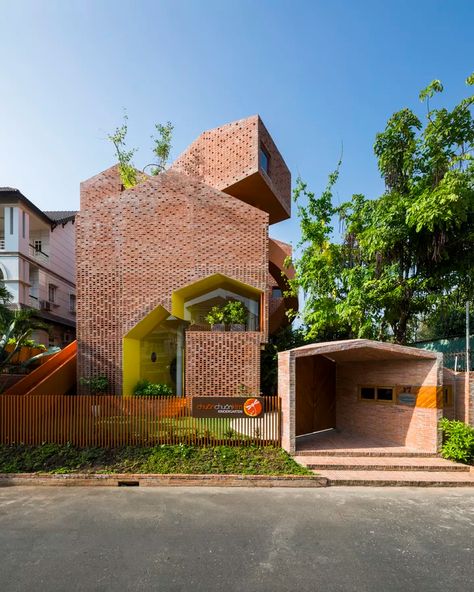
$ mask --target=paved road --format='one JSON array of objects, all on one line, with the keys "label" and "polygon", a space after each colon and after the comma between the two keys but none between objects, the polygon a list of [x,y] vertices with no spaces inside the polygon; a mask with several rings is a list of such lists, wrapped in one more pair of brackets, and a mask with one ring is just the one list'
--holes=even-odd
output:
[{"label": "paved road", "polygon": [[1,592],[146,591],[240,592],[267,591],[383,592],[402,591],[451,592],[473,590],[474,577],[474,490],[436,489],[330,488],[321,490],[186,488],[55,488],[17,487],[0,489],[0,588]]}]

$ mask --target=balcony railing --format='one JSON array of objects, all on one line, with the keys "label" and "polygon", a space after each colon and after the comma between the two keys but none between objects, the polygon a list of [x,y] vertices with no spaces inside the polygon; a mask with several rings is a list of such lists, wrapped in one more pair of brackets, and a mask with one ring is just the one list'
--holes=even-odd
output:
[{"label": "balcony railing", "polygon": [[42,251],[38,249],[33,245],[29,244],[29,255],[34,258],[39,262],[46,264],[47,264],[49,260],[49,256],[45,253]]},{"label": "balcony railing", "polygon": [[4,251],[5,249],[5,240],[6,239],[2,238],[0,240],[0,251]]},{"label": "balcony railing", "polygon": [[29,296],[29,306],[32,308],[36,309],[40,309],[40,303],[38,297],[31,294]]}]

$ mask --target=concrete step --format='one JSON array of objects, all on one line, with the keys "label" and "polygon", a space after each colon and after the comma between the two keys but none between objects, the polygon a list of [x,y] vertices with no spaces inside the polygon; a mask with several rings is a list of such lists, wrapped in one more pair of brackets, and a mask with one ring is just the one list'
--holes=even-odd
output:
[{"label": "concrete step", "polygon": [[328,479],[328,485],[333,486],[405,486],[428,487],[474,487],[474,474],[471,472],[458,472],[408,471],[381,471],[347,470],[318,470],[317,474]]},{"label": "concrete step", "polygon": [[302,456],[325,457],[377,457],[384,458],[388,457],[419,458],[440,458],[438,453],[410,451],[380,451],[372,449],[365,450],[363,449],[347,450],[343,449],[325,450],[297,449],[295,456],[299,457]]},{"label": "concrete step", "polygon": [[465,472],[469,473],[470,467],[463,464],[450,461],[440,457],[433,458],[419,457],[342,457],[328,456],[324,457],[314,456],[300,456],[296,455],[295,460],[311,469],[318,471],[329,470],[333,471],[337,470],[378,471],[417,471],[440,472]]}]

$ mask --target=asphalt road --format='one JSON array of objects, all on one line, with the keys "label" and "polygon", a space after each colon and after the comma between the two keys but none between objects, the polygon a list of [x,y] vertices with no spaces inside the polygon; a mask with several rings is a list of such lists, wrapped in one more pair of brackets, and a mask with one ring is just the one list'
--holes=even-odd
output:
[{"label": "asphalt road", "polygon": [[394,591],[463,592],[474,589],[474,491],[467,489],[347,488],[305,489],[167,488],[93,488],[13,487],[0,489],[0,588],[1,592],[144,591],[244,592],[261,591],[389,592]]}]

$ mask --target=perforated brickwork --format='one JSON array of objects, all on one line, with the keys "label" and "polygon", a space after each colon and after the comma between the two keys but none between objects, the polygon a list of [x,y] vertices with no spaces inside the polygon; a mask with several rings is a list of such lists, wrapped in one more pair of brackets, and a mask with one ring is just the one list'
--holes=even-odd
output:
[{"label": "perforated brickwork", "polygon": [[[122,337],[145,316],[160,304],[171,311],[171,296],[173,291],[215,273],[221,273],[262,290],[267,287],[268,251],[268,214],[202,183],[194,177],[175,171],[168,171],[122,193],[116,168],[112,167],[81,185],[81,211],[77,217],[77,302],[78,376],[107,375],[111,385],[111,392],[120,393],[122,380]],[[238,334],[224,335],[225,348],[234,343],[233,363],[240,364],[235,354],[238,343],[243,346],[245,374],[251,386],[258,390],[259,371],[258,362],[260,344],[265,338],[265,333],[256,333],[251,339]],[[231,388],[227,369],[232,362],[220,356],[220,362],[211,365],[212,383],[218,389],[217,377],[222,376],[224,391]],[[264,318],[268,318],[267,303],[265,299],[263,310]],[[204,354],[196,350],[196,356],[202,358]],[[242,370],[236,373],[240,382]],[[246,361],[248,356],[253,359],[251,364]]]},{"label": "perforated brickwork", "polygon": [[258,394],[260,387],[260,352],[261,334],[256,332],[188,332],[186,336],[186,391],[187,395],[237,396],[242,394],[241,387],[245,388],[246,393]]},{"label": "perforated brickwork", "polygon": [[[280,218],[290,217],[291,207],[291,175],[273,140],[258,115],[256,115],[205,132],[199,136],[179,158],[173,163],[172,168],[197,177],[207,184],[241,198],[242,187],[236,184],[254,175],[258,174],[286,212],[286,216]],[[270,169],[268,175],[262,168],[259,161],[259,151],[262,144],[270,157]],[[246,186],[245,193],[246,197],[253,191]],[[256,194],[261,190],[261,186],[255,186]],[[259,196],[255,195],[257,202]]]}]

